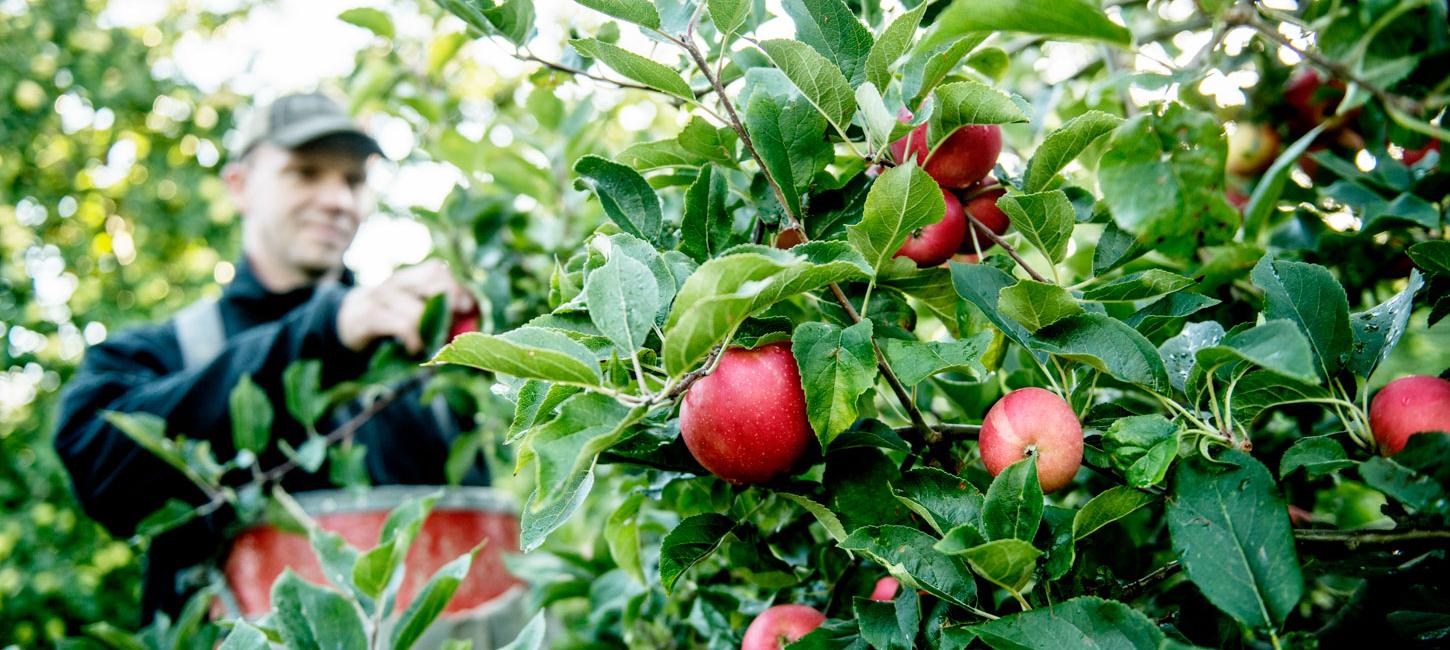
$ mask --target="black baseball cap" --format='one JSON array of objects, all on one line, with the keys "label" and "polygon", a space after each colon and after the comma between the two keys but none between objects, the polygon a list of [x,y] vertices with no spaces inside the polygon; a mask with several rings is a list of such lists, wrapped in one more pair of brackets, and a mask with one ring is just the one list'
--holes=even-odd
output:
[{"label": "black baseball cap", "polygon": [[231,150],[233,159],[239,159],[263,142],[289,149],[295,149],[329,136],[352,136],[363,155],[383,153],[376,140],[348,115],[339,103],[321,92],[285,94],[269,104],[255,107],[240,123],[238,138]]}]

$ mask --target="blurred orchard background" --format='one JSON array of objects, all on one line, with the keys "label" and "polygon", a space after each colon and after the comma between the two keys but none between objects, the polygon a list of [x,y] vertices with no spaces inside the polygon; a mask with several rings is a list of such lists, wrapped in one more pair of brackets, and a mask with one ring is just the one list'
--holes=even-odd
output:
[{"label": "blurred orchard background", "polygon": [[[364,225],[346,260],[364,284],[378,281],[397,265],[413,263],[463,242],[478,248],[453,257],[486,262],[467,272],[486,303],[484,330],[501,330],[541,311],[551,268],[601,220],[598,206],[572,185],[570,167],[580,155],[620,151],[636,133],[676,133],[684,114],[656,96],[553,71],[543,61],[567,66],[578,57],[559,46],[575,29],[596,35],[606,18],[560,1],[537,1],[538,46],[528,53],[467,34],[464,24],[429,1],[347,2],[336,0],[0,0],[0,160],[0,645],[52,645],[98,620],[129,629],[137,626],[141,541],[112,538],[79,510],[49,439],[59,392],[88,346],[131,324],[161,319],[233,279],[240,242],[238,217],[218,178],[236,111],[286,92],[319,88],[347,97],[352,111],[374,132],[391,160],[377,164],[369,181],[379,196],[379,212]],[[1283,87],[1284,68],[1299,62],[1292,50],[1280,47],[1273,79],[1244,66],[1185,84],[1114,84],[1080,78],[1102,58],[1102,46],[1064,43],[1014,50],[1025,60],[1013,60],[1009,86],[1036,101],[1050,94],[1086,96],[1123,90],[1138,107],[1166,97],[1217,110],[1226,123],[1259,118]],[[1174,72],[1213,37],[1191,0],[1146,3],[1166,29],[1119,62],[1122,74]],[[1414,369],[1450,366],[1450,322],[1426,329],[1422,312],[1386,368],[1377,374],[1381,382]],[[791,37],[792,26],[782,17],[757,31],[757,38]],[[1225,35],[1223,53],[1235,57],[1252,39],[1237,30]],[[480,413],[481,431],[508,420],[510,405]],[[1325,217],[1330,228],[1352,229],[1355,217],[1346,209]],[[632,30],[618,37],[635,52],[649,49]],[[1003,167],[1021,171],[1009,136]],[[1299,46],[1310,44],[1287,24],[1281,31]],[[469,204],[466,220],[444,207]],[[1263,3],[1292,11],[1292,0]],[[1296,169],[1293,179],[1306,188],[1310,180]],[[1362,171],[1375,158],[1360,151]]]}]

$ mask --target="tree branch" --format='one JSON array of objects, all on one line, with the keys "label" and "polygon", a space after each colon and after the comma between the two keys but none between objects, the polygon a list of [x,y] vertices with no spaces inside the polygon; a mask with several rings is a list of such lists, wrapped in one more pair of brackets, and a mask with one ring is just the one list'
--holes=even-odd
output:
[{"label": "tree branch", "polygon": [[1129,601],[1144,593],[1149,589],[1175,575],[1182,569],[1180,561],[1173,560],[1136,580],[1121,587],[1114,593],[1114,600]]},{"label": "tree branch", "polygon": [[984,234],[991,241],[1002,248],[1033,280],[1045,283],[1049,282],[1046,278],[1033,269],[1005,239],[998,235],[968,212],[964,211],[964,215],[980,234]]},{"label": "tree branch", "polygon": [[1450,547],[1450,531],[1444,530],[1360,531],[1327,530],[1317,529],[1298,529],[1293,531],[1295,540],[1301,542],[1342,545],[1352,550],[1362,546],[1389,546],[1406,543],[1423,542],[1431,545]]}]

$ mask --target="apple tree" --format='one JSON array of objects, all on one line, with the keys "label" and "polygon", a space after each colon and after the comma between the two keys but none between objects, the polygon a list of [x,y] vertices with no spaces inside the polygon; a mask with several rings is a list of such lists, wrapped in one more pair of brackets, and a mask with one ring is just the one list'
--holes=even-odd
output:
[{"label": "apple tree", "polygon": [[[460,335],[431,363],[480,369],[517,405],[504,437],[529,488],[516,569],[569,624],[571,643],[645,647],[849,647],[1306,646],[1368,628],[1405,641],[1444,638],[1450,609],[1438,583],[1449,538],[1443,460],[1449,447],[1444,356],[1394,354],[1407,329],[1423,335],[1450,310],[1450,245],[1443,241],[1447,186],[1439,155],[1446,101],[1444,3],[1147,3],[785,0],[782,17],[746,0],[579,0],[579,10],[606,17],[597,31],[571,33],[562,61],[539,57],[530,0],[440,1],[473,31],[551,72],[656,95],[680,110],[679,132],[642,134],[635,145],[571,161],[571,178],[609,217],[557,263],[548,287],[549,311],[516,328]],[[1212,90],[1246,94],[1233,111],[1212,101]],[[1051,64],[1070,51],[1081,66],[1064,72]],[[1374,391],[1397,375],[1423,375],[1412,382]]]}]

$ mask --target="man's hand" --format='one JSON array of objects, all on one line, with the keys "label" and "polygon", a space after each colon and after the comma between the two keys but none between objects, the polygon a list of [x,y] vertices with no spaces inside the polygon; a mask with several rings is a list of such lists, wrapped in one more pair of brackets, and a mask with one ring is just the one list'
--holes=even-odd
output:
[{"label": "man's hand", "polygon": [[426,300],[441,293],[447,293],[450,310],[462,311],[473,309],[474,301],[469,292],[455,281],[444,263],[435,260],[399,270],[378,286],[351,289],[344,298],[338,311],[337,330],[341,342],[351,350],[361,351],[377,339],[387,337],[395,338],[412,354],[421,353],[423,346],[419,325]]}]

